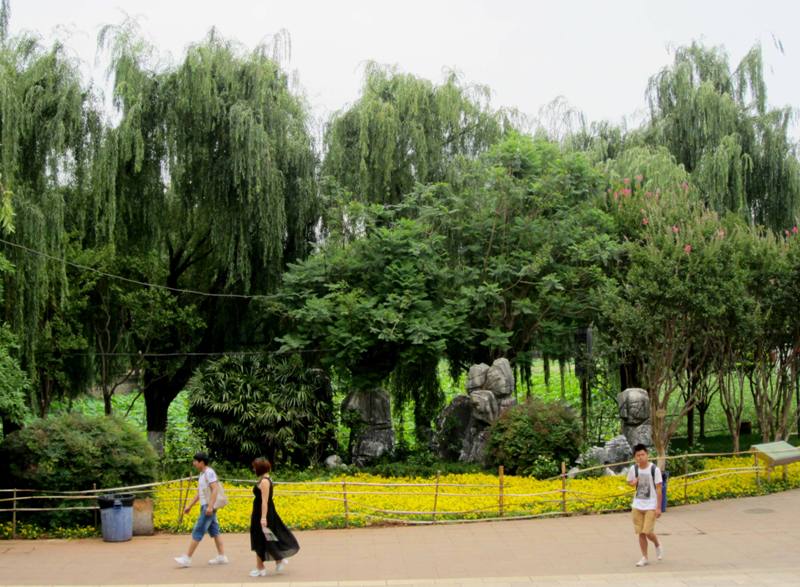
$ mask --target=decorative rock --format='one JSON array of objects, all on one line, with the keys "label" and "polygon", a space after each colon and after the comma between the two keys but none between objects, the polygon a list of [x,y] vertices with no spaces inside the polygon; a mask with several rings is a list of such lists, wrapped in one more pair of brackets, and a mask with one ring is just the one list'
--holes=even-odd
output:
[{"label": "decorative rock", "polygon": [[472,409],[472,405],[469,395],[457,395],[442,412],[437,421],[437,432],[435,440],[435,450],[443,460],[454,461],[460,458],[464,442],[470,425]]},{"label": "decorative rock", "polygon": [[484,389],[485,387],[486,376],[489,369],[488,365],[481,363],[482,364],[477,364],[470,367],[466,387],[466,392],[468,394],[477,389]]},{"label": "decorative rock", "polygon": [[602,447],[592,447],[580,456],[576,461],[577,464],[588,467],[600,464],[609,465],[617,465],[608,468],[615,474],[625,469],[626,465],[617,464],[630,460],[632,456],[632,451],[626,438],[622,435],[618,435],[605,443]]},{"label": "decorative rock", "polygon": [[324,462],[326,468],[330,469],[334,469],[343,467],[344,463],[339,455],[334,454],[327,457]]},{"label": "decorative rock", "polygon": [[604,469],[602,476],[615,476],[618,474],[612,469],[607,467],[607,468]]},{"label": "decorative rock", "polygon": [[497,418],[499,414],[499,410],[498,403],[492,391],[479,389],[470,393],[469,396],[472,408],[472,415],[473,419],[483,422],[490,426]]},{"label": "decorative rock", "polygon": [[570,468],[567,472],[567,477],[570,479],[577,477],[581,470],[578,466]]},{"label": "decorative rock", "polygon": [[390,401],[388,393],[383,389],[352,391],[342,403],[342,414],[345,421],[351,423],[350,440],[350,455],[353,463],[359,466],[365,465],[392,451],[394,444],[394,434],[392,426]]},{"label": "decorative rock", "polygon": [[494,361],[492,365],[486,373],[485,388],[493,392],[498,399],[513,394],[515,387],[515,382],[513,372],[509,362],[506,358],[501,358]]},{"label": "decorative rock", "polygon": [[631,459],[633,455],[631,446],[627,439],[624,435],[618,435],[605,443],[604,447],[605,455],[604,464],[609,464],[622,463]]},{"label": "decorative rock", "polygon": [[433,445],[435,451],[441,459],[477,463],[483,463],[485,459],[490,427],[504,411],[517,404],[513,394],[515,387],[513,371],[507,359],[502,358],[494,361],[491,367],[483,363],[471,366],[466,386],[467,394],[458,396],[443,410],[437,422],[437,429]]},{"label": "decorative rock", "polygon": [[652,446],[652,428],[650,422],[650,399],[647,391],[640,388],[627,388],[617,396],[620,418],[622,422],[622,432],[631,447],[640,443],[648,446]]}]

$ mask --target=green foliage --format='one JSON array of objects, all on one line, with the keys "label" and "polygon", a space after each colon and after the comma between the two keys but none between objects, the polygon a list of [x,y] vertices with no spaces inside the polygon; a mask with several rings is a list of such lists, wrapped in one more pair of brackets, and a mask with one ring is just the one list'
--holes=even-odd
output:
[{"label": "green foliage", "polygon": [[323,167],[323,174],[334,182],[335,189],[343,189],[362,202],[397,204],[418,183],[446,181],[453,163],[460,157],[470,157],[482,152],[501,136],[503,122],[500,115],[488,107],[489,88],[464,85],[453,73],[441,85],[434,85],[429,81],[372,63],[367,66],[362,96],[351,108],[334,115],[327,128],[324,140],[327,154]]},{"label": "green foliage", "polygon": [[335,420],[331,418],[332,392],[328,377],[320,370],[306,368],[298,357],[279,359],[269,359],[258,356],[227,356],[209,363],[194,376],[187,387],[190,395],[190,418],[194,427],[202,431],[212,455],[245,465],[260,455],[287,466],[294,465],[306,466],[320,463],[334,448]]},{"label": "green foliage", "polygon": [[740,213],[747,220],[779,230],[791,225],[800,211],[800,171],[794,143],[788,133],[789,123],[793,116],[793,108],[770,109],[767,105],[767,95],[760,47],[754,47],[734,70],[730,68],[726,54],[721,48],[710,48],[694,43],[676,50],[674,64],[651,78],[648,92],[651,112],[651,141],[665,146],[691,174],[705,201],[718,212],[729,210]]},{"label": "green foliage", "polygon": [[0,328],[0,423],[4,428],[6,425],[21,426],[28,411],[26,403],[27,393],[30,387],[30,382],[26,374],[21,368],[13,353],[16,346],[14,336],[4,324]]},{"label": "green foliage", "polygon": [[535,397],[508,410],[492,425],[487,453],[489,465],[503,465],[510,474],[528,475],[541,472],[544,465],[540,458],[551,459],[558,463],[562,462],[571,463],[578,455],[583,443],[580,422],[574,411],[564,402],[544,402]]},{"label": "green foliage", "polygon": [[525,474],[538,479],[547,479],[557,476],[560,472],[560,463],[556,461],[556,459],[551,456],[540,454],[535,457],[525,471]]},{"label": "green foliage", "polygon": [[48,491],[90,489],[94,483],[101,488],[140,484],[154,480],[156,469],[156,455],[139,430],[122,420],[106,417],[87,417],[80,414],[67,414],[57,417],[35,420],[22,429],[11,434],[4,439],[1,450],[8,473],[5,484],[19,488],[29,488]]}]

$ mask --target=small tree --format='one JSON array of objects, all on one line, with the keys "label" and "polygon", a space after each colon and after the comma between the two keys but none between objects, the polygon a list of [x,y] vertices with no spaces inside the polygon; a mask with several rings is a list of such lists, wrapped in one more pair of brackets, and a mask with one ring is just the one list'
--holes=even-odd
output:
[{"label": "small tree", "polygon": [[190,417],[194,427],[202,431],[206,438],[208,448],[219,457],[242,464],[249,464],[254,457],[264,456],[282,463],[304,466],[320,463],[328,453],[335,449],[335,419],[331,418],[332,406],[332,391],[329,379],[325,373],[317,369],[308,369],[297,356],[274,359],[269,359],[256,355],[239,356],[233,355],[210,362],[196,373],[187,386],[190,396]]}]

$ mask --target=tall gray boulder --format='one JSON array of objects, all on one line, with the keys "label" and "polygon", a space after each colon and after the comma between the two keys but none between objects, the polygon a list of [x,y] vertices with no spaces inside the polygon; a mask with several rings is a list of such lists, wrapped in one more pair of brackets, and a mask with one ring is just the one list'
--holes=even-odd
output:
[{"label": "tall gray boulder", "polygon": [[382,389],[369,390],[353,391],[343,401],[341,409],[343,420],[350,425],[350,455],[352,463],[361,466],[368,465],[394,449],[394,434],[392,424],[390,399],[388,393]]}]

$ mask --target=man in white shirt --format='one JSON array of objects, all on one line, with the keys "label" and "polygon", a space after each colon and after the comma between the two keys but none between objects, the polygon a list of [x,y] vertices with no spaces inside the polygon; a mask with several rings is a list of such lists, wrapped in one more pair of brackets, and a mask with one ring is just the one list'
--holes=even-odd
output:
[{"label": "man in white shirt", "polygon": [[657,559],[661,560],[663,556],[663,550],[659,540],[654,531],[656,521],[661,515],[662,492],[663,482],[661,471],[656,465],[649,463],[647,448],[644,444],[637,444],[634,448],[634,464],[629,471],[627,477],[628,483],[636,489],[632,505],[632,515],[635,532],[638,536],[642,557],[636,564],[637,568],[648,565],[648,540],[654,543]]},{"label": "man in white shirt", "polygon": [[201,505],[199,515],[192,532],[192,539],[187,554],[174,558],[180,567],[189,567],[191,563],[191,558],[203,537],[207,533],[213,538],[218,552],[218,556],[208,561],[210,565],[225,564],[229,562],[224,552],[224,548],[217,519],[215,506],[219,489],[218,479],[214,470],[208,466],[209,458],[206,453],[198,452],[195,456],[192,464],[199,473],[198,482],[198,492],[184,510],[187,515],[198,500]]}]

